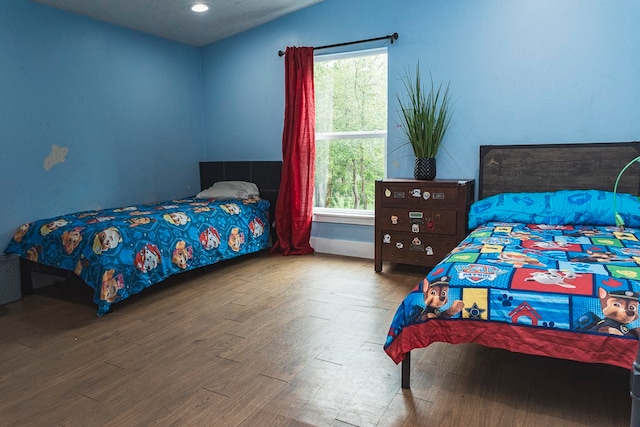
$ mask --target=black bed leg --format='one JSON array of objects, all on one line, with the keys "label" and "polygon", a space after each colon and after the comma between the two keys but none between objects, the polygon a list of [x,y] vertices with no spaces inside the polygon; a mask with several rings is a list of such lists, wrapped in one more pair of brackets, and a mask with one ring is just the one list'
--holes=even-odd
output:
[{"label": "black bed leg", "polygon": [[20,273],[21,291],[22,295],[28,295],[33,293],[32,271],[30,267],[24,259],[20,257]]},{"label": "black bed leg", "polygon": [[632,427],[636,427],[640,426],[640,347],[639,345],[636,360],[634,361],[631,373],[631,379],[630,383],[631,389],[630,393],[632,400],[632,405],[630,425]]},{"label": "black bed leg", "polygon": [[408,352],[405,358],[402,362],[402,374],[401,387],[404,389],[409,389],[410,387],[410,376],[411,358],[411,354],[412,353]]}]

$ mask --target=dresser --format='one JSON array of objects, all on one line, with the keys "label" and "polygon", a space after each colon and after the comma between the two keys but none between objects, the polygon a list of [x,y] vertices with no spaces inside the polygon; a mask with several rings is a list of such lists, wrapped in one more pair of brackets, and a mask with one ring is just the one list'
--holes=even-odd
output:
[{"label": "dresser", "polygon": [[404,179],[387,179],[376,181],[375,189],[375,271],[382,271],[383,261],[432,267],[439,262],[460,242],[466,237],[468,212],[475,196],[475,180],[439,180],[427,181]]}]

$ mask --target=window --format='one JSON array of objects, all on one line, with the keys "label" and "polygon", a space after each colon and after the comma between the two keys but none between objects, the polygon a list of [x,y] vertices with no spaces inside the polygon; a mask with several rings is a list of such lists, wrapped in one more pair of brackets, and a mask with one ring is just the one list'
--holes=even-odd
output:
[{"label": "window", "polygon": [[316,163],[314,198],[314,213],[331,211],[364,212],[374,210],[375,194],[375,180],[385,178],[385,157],[387,134],[387,48],[350,53],[316,56],[314,63],[314,78],[316,109]]}]

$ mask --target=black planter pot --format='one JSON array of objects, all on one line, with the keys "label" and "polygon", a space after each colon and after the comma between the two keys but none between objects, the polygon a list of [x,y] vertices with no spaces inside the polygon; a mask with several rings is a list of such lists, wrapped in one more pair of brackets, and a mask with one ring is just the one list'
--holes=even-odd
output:
[{"label": "black planter pot", "polygon": [[416,158],[414,166],[414,175],[415,179],[420,180],[434,180],[436,176],[436,158]]}]

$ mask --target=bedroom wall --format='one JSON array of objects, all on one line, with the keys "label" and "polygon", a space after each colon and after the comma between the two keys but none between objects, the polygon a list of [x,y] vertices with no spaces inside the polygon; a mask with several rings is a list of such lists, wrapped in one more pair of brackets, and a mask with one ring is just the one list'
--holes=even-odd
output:
[{"label": "bedroom wall", "polygon": [[[323,45],[370,38],[398,32],[399,40],[389,47],[389,123],[387,171],[389,177],[412,177],[413,156],[408,148],[397,148],[404,143],[398,128],[395,98],[400,89],[400,75],[419,61],[423,72],[430,71],[436,81],[450,81],[456,110],[444,147],[438,157],[438,178],[478,178],[478,147],[482,144],[535,144],[539,143],[628,141],[640,139],[640,55],[640,33],[633,28],[640,19],[640,1],[623,0],[612,3],[607,0],[430,0],[404,0],[400,3],[381,0],[326,0],[321,3],[260,27],[203,48],[204,105],[206,120],[206,153],[208,158],[238,159],[247,158],[280,159],[284,101],[283,60],[276,53],[288,45]],[[313,223],[312,237],[369,244],[373,257],[373,227]],[[373,43],[340,49],[358,49],[380,46]]]},{"label": "bedroom wall", "polygon": [[70,212],[181,197],[194,194],[199,190],[198,165],[204,154],[204,137],[202,103],[201,50],[118,27],[25,0],[0,1],[0,193],[2,221],[0,225],[0,252],[4,249],[18,226],[24,222]]}]

